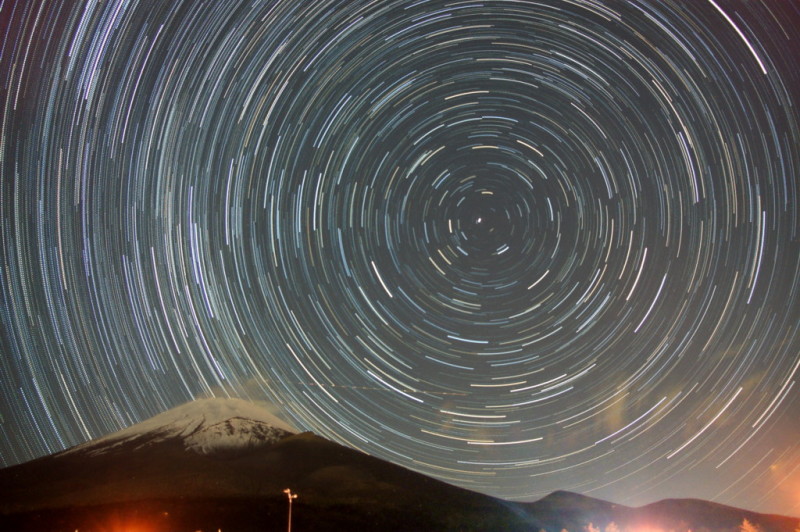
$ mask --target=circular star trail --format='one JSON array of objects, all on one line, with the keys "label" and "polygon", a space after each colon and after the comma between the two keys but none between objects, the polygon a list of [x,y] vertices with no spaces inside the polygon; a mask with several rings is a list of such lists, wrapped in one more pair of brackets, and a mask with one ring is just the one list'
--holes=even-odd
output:
[{"label": "circular star trail", "polygon": [[2,329],[0,455],[5,466],[56,451],[128,425],[199,395],[236,395],[274,402],[297,426],[470,489],[508,498],[529,499],[563,488],[634,504],[669,496],[696,496],[763,510],[797,514],[800,503],[800,400],[800,266],[798,85],[800,12],[792,2],[404,1],[180,1],[160,3],[115,0],[107,2],[5,2],[2,6],[2,185],[0,189]]}]

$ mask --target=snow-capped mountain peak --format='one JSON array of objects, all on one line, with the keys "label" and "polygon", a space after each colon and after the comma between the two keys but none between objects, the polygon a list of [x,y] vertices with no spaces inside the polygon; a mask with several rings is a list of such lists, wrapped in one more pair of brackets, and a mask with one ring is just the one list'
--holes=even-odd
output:
[{"label": "snow-capped mountain peak", "polygon": [[288,431],[260,421],[236,417],[211,425],[204,425],[185,437],[184,441],[187,449],[203,454],[210,454],[218,452],[259,447],[265,444],[275,442],[286,436]]},{"label": "snow-capped mountain peak", "polygon": [[182,439],[186,448],[202,454],[251,448],[276,442],[287,435],[297,433],[295,429],[258,404],[240,399],[228,398],[211,398],[196,400],[176,407],[127,428],[81,445],[67,451],[85,450],[92,454],[103,454],[118,446],[135,441],[145,445],[158,441],[178,438]]}]

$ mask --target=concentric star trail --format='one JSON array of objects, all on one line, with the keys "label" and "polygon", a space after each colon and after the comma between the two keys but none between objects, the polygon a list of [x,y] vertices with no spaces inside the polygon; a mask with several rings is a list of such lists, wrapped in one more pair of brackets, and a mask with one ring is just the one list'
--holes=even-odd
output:
[{"label": "concentric star trail", "polygon": [[800,514],[800,114],[800,5],[793,2],[547,0],[384,1],[212,0],[72,2],[2,2],[0,193],[0,332],[0,464],[11,465],[98,437],[200,395],[234,395],[273,402],[297,426],[455,484],[505,498],[533,499],[566,488],[632,505],[675,496],[694,496],[765,511]]}]

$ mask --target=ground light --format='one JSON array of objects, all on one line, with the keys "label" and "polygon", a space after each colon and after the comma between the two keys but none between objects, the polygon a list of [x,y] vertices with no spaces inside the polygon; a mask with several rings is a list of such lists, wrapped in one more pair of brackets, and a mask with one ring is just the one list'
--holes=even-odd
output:
[{"label": "ground light", "polygon": [[287,494],[288,500],[288,529],[287,527],[288,532],[291,532],[292,516],[292,506],[293,500],[299,496],[297,494],[293,494],[289,488],[282,491]]}]

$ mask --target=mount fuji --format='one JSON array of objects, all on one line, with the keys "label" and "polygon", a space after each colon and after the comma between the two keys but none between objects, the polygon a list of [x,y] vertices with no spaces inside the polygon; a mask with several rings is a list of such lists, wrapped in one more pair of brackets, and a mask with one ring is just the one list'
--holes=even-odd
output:
[{"label": "mount fuji", "polygon": [[107,453],[119,446],[134,444],[139,448],[174,439],[182,440],[186,450],[206,455],[241,452],[255,449],[274,443],[298,431],[257,404],[240,399],[225,399],[213,398],[195,400],[162,413],[142,422],[96,440],[68,449],[65,454],[85,452],[91,455]]},{"label": "mount fuji", "polygon": [[236,530],[286,530],[286,488],[300,495],[295,504],[295,529],[334,530],[528,530],[529,516],[511,503],[458,488],[337,444],[307,432],[300,433],[262,407],[241,399],[213,399],[195,400],[120,431],[37,460],[0,470],[0,530],[140,530],[155,531]]},{"label": "mount fuji", "polygon": [[532,530],[584,532],[590,523],[601,530],[613,522],[618,530],[698,530],[735,532],[745,518],[764,532],[794,532],[800,525],[800,519],[766,515],[692,499],[663,501],[640,508],[631,508],[567,492],[556,492],[534,503],[513,503],[453,486],[321,438],[309,432],[300,433],[261,406],[238,399],[198,399],[120,431],[46,457],[0,470],[0,530],[160,532],[287,530],[287,488],[295,493],[293,527],[297,530],[423,531],[428,530],[518,531]]}]

